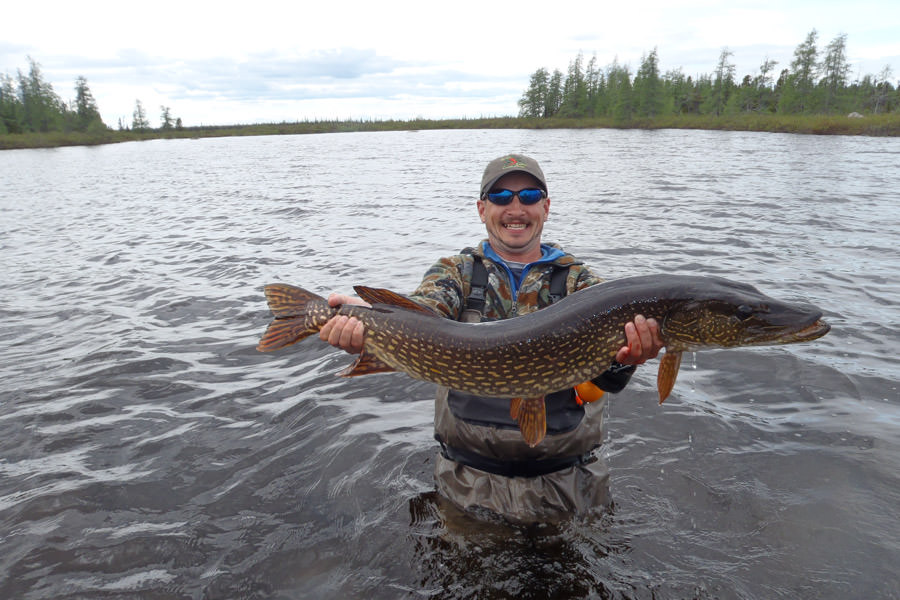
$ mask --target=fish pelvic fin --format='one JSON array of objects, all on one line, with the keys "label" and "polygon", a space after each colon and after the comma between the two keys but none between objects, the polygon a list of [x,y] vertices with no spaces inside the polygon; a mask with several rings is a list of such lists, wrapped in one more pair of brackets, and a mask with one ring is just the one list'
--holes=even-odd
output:
[{"label": "fish pelvic fin", "polygon": [[660,362],[657,379],[657,384],[659,396],[659,402],[661,405],[668,396],[673,388],[679,371],[682,357],[682,352],[671,352],[667,349]]},{"label": "fish pelvic fin", "polygon": [[545,400],[543,396],[535,398],[512,398],[510,405],[510,415],[518,424],[525,442],[532,448],[545,438],[547,426]]},{"label": "fish pelvic fin", "polygon": [[400,294],[383,288],[372,288],[364,286],[354,286],[354,289],[360,298],[371,304],[385,304],[419,312],[430,316],[439,317],[436,313]]},{"label": "fish pelvic fin", "polygon": [[352,377],[377,373],[394,372],[395,369],[382,361],[374,355],[363,350],[353,364],[337,374],[342,377]]},{"label": "fish pelvic fin", "polygon": [[269,307],[275,318],[269,325],[257,346],[258,351],[267,352],[279,349],[295,343],[319,331],[330,318],[336,313],[336,309],[329,307],[325,299],[302,288],[283,284],[271,284],[264,287]]}]

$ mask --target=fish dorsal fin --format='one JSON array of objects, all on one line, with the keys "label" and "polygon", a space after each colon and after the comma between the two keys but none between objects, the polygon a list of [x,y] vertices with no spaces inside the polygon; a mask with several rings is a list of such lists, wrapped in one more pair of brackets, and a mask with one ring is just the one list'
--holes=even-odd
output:
[{"label": "fish dorsal fin", "polygon": [[363,350],[360,354],[355,362],[350,366],[338,373],[340,377],[351,377],[371,374],[376,373],[392,372],[396,370],[379,359],[374,355]]},{"label": "fish dorsal fin", "polygon": [[386,289],[378,288],[372,288],[364,286],[354,286],[354,289],[361,299],[372,304],[385,304],[419,312],[431,316],[438,317],[433,311],[416,303],[402,295]]},{"label": "fish dorsal fin", "polygon": [[657,383],[660,405],[666,399],[673,388],[677,377],[682,357],[682,352],[672,352],[667,349],[661,360],[658,373]]}]

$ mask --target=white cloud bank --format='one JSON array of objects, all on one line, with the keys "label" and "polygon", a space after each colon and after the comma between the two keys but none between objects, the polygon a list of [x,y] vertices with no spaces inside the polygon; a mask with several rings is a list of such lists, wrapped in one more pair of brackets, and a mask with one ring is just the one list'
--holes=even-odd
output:
[{"label": "white cloud bank", "polygon": [[328,3],[262,2],[230,8],[222,3],[161,1],[140,7],[114,2],[18,4],[4,9],[7,27],[0,45],[0,70],[14,76],[16,69],[27,69],[27,55],[35,59],[62,99],[72,98],[75,77],[85,75],[107,124],[115,126],[120,118],[129,124],[136,99],[140,99],[154,123],[163,104],[188,125],[246,123],[329,119],[442,118],[514,115],[530,74],[540,67],[564,70],[580,51],[605,66],[615,59],[635,69],[644,54],[657,47],[662,70],[681,68],[687,76],[713,72],[723,46],[732,50],[738,77],[755,73],[765,59],[777,60],[778,70],[789,66],[795,47],[816,27],[821,49],[838,34],[845,33],[853,75],[877,74],[888,64],[900,79],[900,3],[858,2],[852,7],[828,0],[813,2],[695,0],[681,4],[654,0],[611,7],[597,2],[459,2],[429,5],[418,2],[363,2],[355,0]]}]

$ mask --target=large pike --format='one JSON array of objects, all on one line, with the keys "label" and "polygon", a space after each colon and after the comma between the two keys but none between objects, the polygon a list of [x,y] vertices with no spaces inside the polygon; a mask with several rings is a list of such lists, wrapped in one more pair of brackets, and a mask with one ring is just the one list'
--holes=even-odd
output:
[{"label": "large pike", "polygon": [[512,319],[476,324],[461,323],[442,317],[402,296],[388,290],[356,286],[356,293],[373,306],[343,305],[332,309],[325,299],[300,288],[283,284],[267,285],[264,291],[274,318],[257,347],[262,352],[285,347],[317,332],[336,314],[355,317],[365,324],[364,349],[354,364],[340,373],[346,376],[395,371],[476,395],[511,399],[511,415],[518,423],[526,442],[533,447],[544,438],[546,430],[544,395],[594,379],[609,367],[619,349],[626,344],[625,324],[639,314],[657,320],[666,351],[661,360],[657,381],[660,404],[669,394],[675,382],[683,352],[712,348],[786,344],[814,340],[831,330],[816,307],[791,305],[769,297],[749,285],[717,277],[673,275],[652,275],[615,280],[581,290],[544,309]]}]

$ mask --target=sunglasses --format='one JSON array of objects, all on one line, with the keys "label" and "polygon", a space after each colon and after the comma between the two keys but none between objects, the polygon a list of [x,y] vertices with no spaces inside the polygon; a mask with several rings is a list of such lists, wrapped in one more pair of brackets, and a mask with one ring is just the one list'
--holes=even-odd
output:
[{"label": "sunglasses", "polygon": [[516,192],[506,189],[490,192],[485,195],[488,200],[497,205],[504,206],[510,204],[515,196],[518,196],[520,203],[524,205],[533,205],[544,199],[547,195],[544,190],[536,188],[527,188]]}]

